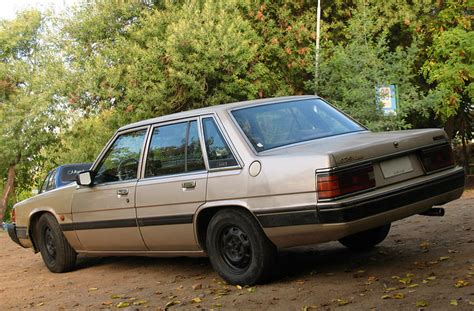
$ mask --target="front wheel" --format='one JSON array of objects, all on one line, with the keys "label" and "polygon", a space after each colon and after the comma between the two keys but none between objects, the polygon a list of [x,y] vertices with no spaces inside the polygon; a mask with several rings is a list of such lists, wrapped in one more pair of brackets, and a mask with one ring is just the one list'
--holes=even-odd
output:
[{"label": "front wheel", "polygon": [[371,249],[384,240],[387,236],[389,232],[391,227],[391,223],[385,225],[364,231],[353,234],[345,237],[339,240],[340,243],[350,249],[358,251],[368,250]]},{"label": "front wheel", "polygon": [[77,255],[65,238],[58,223],[53,215],[49,214],[43,214],[38,221],[36,229],[36,240],[42,257],[45,264],[51,272],[60,273],[69,271],[73,269],[75,265]]},{"label": "front wheel", "polygon": [[211,264],[221,277],[230,284],[251,285],[267,280],[271,275],[276,262],[277,253],[274,245],[268,239],[254,218],[246,212],[234,209],[225,209],[215,214],[211,220],[207,229],[206,245]]}]

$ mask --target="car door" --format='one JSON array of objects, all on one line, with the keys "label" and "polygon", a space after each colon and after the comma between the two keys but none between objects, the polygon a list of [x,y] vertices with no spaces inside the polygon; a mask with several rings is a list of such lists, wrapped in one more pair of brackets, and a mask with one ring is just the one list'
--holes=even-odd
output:
[{"label": "car door", "polygon": [[132,251],[147,250],[140,233],[136,220],[135,199],[135,191],[143,150],[145,144],[148,127],[131,130],[117,134],[102,154],[101,158],[92,170],[94,177],[92,186],[79,186],[74,194],[72,203],[73,227],[85,251]]},{"label": "car door", "polygon": [[147,154],[144,158],[145,163],[142,169],[142,179],[138,181],[136,191],[136,199],[137,217],[143,239],[150,250],[157,251],[188,251],[199,250],[195,239],[193,225],[193,216],[198,207],[204,203],[206,194],[207,171],[202,151],[202,143],[199,132],[199,125],[196,119],[188,119],[169,123],[159,124],[153,127],[149,139]]}]

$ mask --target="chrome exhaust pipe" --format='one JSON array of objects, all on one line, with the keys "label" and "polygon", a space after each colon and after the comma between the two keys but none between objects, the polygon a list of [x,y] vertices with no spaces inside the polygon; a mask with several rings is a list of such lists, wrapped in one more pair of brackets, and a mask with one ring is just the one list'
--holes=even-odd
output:
[{"label": "chrome exhaust pipe", "polygon": [[445,209],[443,208],[437,208],[433,207],[421,213],[419,213],[419,215],[430,216],[438,216],[440,217],[445,215]]}]

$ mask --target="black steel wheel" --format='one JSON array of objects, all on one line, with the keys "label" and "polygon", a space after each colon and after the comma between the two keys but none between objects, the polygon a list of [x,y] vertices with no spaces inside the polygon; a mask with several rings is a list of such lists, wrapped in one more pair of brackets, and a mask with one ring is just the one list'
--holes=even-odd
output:
[{"label": "black steel wheel", "polygon": [[272,270],[275,266],[277,255],[275,246],[268,239],[263,231],[253,216],[248,212],[241,210],[228,208],[230,209],[224,209],[215,214],[211,220],[207,229],[206,244],[209,257],[212,265],[222,278],[230,284],[251,285],[266,281],[272,274]]},{"label": "black steel wheel", "polygon": [[45,264],[51,272],[55,272],[57,273],[70,271],[74,268],[77,255],[65,238],[58,223],[53,215],[49,214],[43,214],[39,219],[36,225],[36,229],[34,238],[41,253],[41,255]]}]

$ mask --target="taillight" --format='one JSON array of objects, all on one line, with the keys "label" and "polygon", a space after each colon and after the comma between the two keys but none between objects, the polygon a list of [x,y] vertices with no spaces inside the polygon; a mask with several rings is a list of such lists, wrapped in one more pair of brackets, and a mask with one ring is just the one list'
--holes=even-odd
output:
[{"label": "taillight", "polygon": [[373,167],[372,165],[353,169],[325,174],[318,174],[317,179],[317,183],[318,199],[331,199],[352,193],[368,189],[375,187],[375,181]]},{"label": "taillight", "polygon": [[14,207],[12,210],[11,217],[11,219],[12,223],[16,223],[16,212]]},{"label": "taillight", "polygon": [[424,169],[427,173],[436,171],[444,168],[451,167],[454,165],[452,150],[449,145],[441,145],[443,146],[432,147],[434,148],[425,149],[421,151],[421,159]]}]

